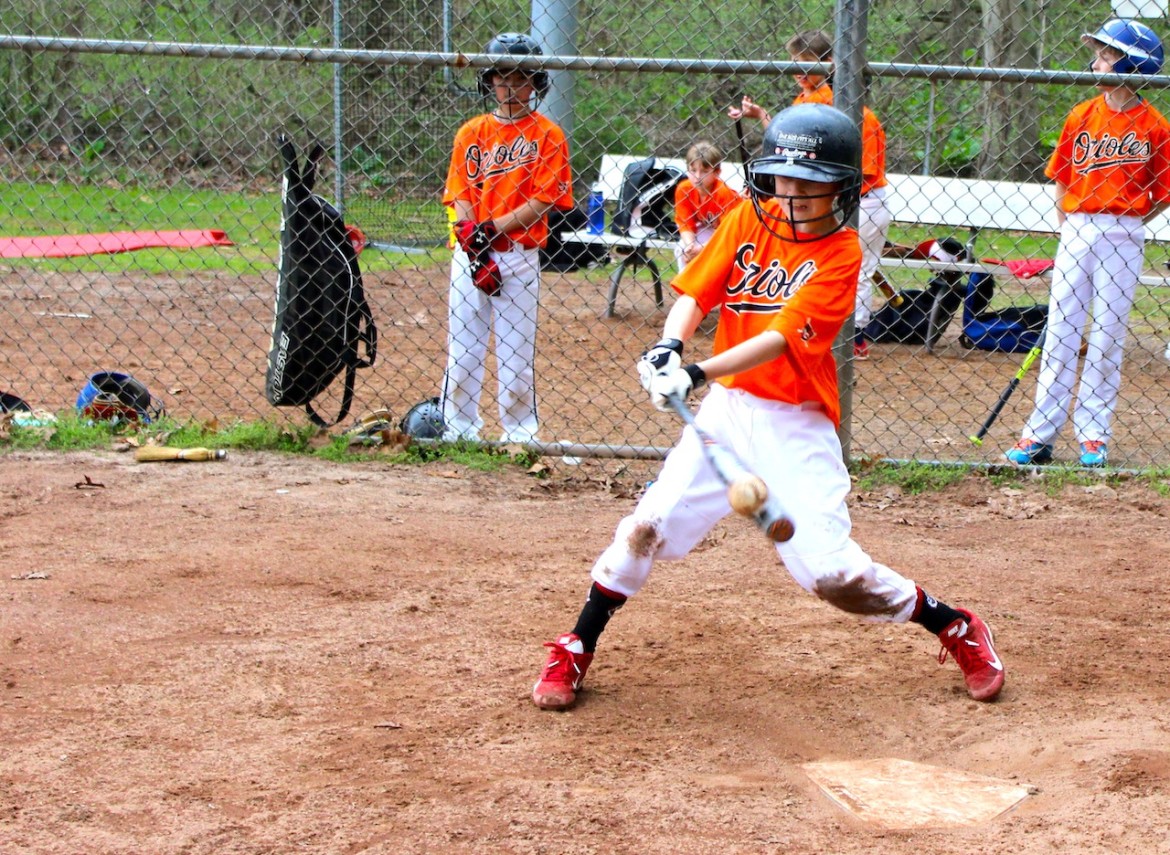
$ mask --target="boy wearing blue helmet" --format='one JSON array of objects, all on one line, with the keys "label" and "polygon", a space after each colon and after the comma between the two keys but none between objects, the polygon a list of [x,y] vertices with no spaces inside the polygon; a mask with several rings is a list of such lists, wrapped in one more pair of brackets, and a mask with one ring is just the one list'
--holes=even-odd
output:
[{"label": "boy wearing blue helmet", "polygon": [[[1056,256],[1035,406],[1018,443],[1005,453],[1008,460],[1021,466],[1051,461],[1055,440],[1072,406],[1082,333],[1089,315],[1088,345],[1072,415],[1082,466],[1105,466],[1120,381],[1127,322],[1144,260],[1145,225],[1170,205],[1170,123],[1137,92],[1141,82],[1098,85],[1101,94],[1072,108],[1045,173],[1054,180],[1060,241]],[[1090,69],[1099,73],[1158,75],[1163,65],[1163,47],[1157,35],[1141,22],[1114,18],[1081,40],[1095,52]]]}]

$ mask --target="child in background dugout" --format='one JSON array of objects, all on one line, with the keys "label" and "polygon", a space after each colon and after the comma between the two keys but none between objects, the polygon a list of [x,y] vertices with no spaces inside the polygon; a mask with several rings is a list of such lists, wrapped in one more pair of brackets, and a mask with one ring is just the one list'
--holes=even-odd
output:
[{"label": "child in background dugout", "polygon": [[[886,203],[886,138],[884,129],[877,117],[867,106],[862,109],[862,181],[857,230],[862,249],[862,265],[860,269],[854,317],[855,331],[853,353],[855,360],[869,359],[869,345],[862,332],[872,318],[874,310],[873,286],[892,221],[892,215]],[[798,32],[785,45],[792,61],[812,64],[832,62],[832,42],[827,34],[819,30]],[[799,73],[794,77],[800,89],[792,104],[819,103],[833,105],[833,92],[826,75]],[[729,115],[733,118],[747,117],[756,118],[766,127],[771,119],[768,111],[745,95],[740,108],[730,108]]]},{"label": "child in background dugout", "polygon": [[[851,526],[846,500],[851,486],[836,433],[840,412],[832,345],[853,308],[861,252],[855,231],[843,226],[858,201],[860,134],[843,113],[823,104],[804,104],[781,111],[765,131],[763,154],[749,166],[751,202],[731,210],[704,251],[671,282],[679,295],[665,321],[662,340],[648,350],[637,365],[640,379],[658,410],[667,410],[670,395],[685,399],[695,389],[715,380],[696,415],[697,424],[746,463],[782,502],[796,529],[792,539],[775,545],[786,569],[803,588],[843,611],[878,622],[916,622],[939,637],[944,651],[957,661],[972,698],[991,701],[1003,687],[1004,671],[987,625],[970,611],[942,604],[894,570],[873,560],[850,536]],[[545,644],[550,652],[531,697],[541,709],[563,710],[574,703],[608,620],[644,585],[656,560],[684,558],[731,509],[726,487],[709,466],[696,433],[688,426],[631,514],[619,522],[613,540],[592,566],[592,586],[574,629]],[[683,366],[683,348],[709,310],[720,312],[711,358]]]},{"label": "child in background dugout", "polygon": [[675,189],[674,216],[681,236],[675,250],[677,266],[680,272],[695,258],[710,239],[724,214],[742,202],[743,198],[724,183],[720,175],[724,155],[718,147],[708,141],[699,141],[690,147],[686,155],[687,175]]}]

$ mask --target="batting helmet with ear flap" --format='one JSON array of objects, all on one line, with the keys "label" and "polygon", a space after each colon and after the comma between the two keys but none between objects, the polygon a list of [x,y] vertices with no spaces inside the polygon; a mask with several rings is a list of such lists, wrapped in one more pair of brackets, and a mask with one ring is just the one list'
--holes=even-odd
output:
[{"label": "batting helmet with ear flap", "polygon": [[1094,33],[1086,33],[1081,36],[1083,42],[1097,42],[1112,48],[1124,54],[1123,58],[1114,63],[1112,71],[1118,74],[1140,73],[1153,76],[1160,72],[1164,61],[1164,50],[1160,39],[1149,27],[1135,20],[1115,18],[1107,21]]},{"label": "batting helmet with ear flap", "polygon": [[400,430],[413,437],[421,439],[437,439],[442,437],[445,427],[441,405],[437,396],[415,405],[409,410],[400,423]]},{"label": "batting helmet with ear flap", "polygon": [[76,408],[84,416],[98,421],[125,422],[141,421],[148,423],[164,414],[164,407],[155,400],[144,385],[129,375],[116,372],[99,372],[90,376],[85,386],[81,389],[76,402]]},{"label": "batting helmet with ear flap", "polygon": [[[814,240],[822,238],[844,226],[859,204],[861,180],[861,135],[856,125],[841,111],[823,104],[801,104],[784,109],[772,119],[764,133],[761,154],[748,163],[749,191],[758,219],[776,236],[786,240]],[[762,202],[775,196],[775,180],[777,176],[836,185],[822,193],[807,198],[835,195],[833,212],[837,219],[837,228],[814,235],[798,232],[800,226],[811,221],[795,219],[790,202],[785,217],[766,209]],[[792,229],[773,230],[772,225],[782,221],[790,222]]]},{"label": "batting helmet with ear flap", "polygon": [[[500,34],[492,38],[485,47],[484,53],[493,55],[518,57],[531,56],[542,56],[543,52],[536,40],[525,34],[510,32]],[[502,60],[494,63],[492,67],[480,70],[477,77],[479,93],[485,98],[495,97],[491,79],[493,74],[515,70],[517,66]],[[538,100],[544,98],[550,88],[550,78],[548,72],[543,70],[528,70]]]}]

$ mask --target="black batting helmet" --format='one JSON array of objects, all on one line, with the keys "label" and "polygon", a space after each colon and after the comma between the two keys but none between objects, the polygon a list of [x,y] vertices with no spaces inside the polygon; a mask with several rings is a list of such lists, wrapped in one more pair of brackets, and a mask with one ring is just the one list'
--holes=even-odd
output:
[{"label": "black batting helmet", "polygon": [[440,439],[445,431],[445,424],[441,405],[438,397],[434,397],[417,404],[409,410],[400,423],[400,430],[414,438],[425,439]]},{"label": "black batting helmet", "polygon": [[[483,53],[505,57],[543,56],[543,52],[536,40],[525,34],[509,32],[497,35],[488,42]],[[485,98],[494,98],[491,76],[496,73],[505,73],[518,67],[503,59],[494,63],[492,67],[480,70],[477,76],[477,83],[480,94]],[[549,72],[542,70],[528,70],[538,100],[542,99],[548,92],[550,85]]]},{"label": "black batting helmet", "polygon": [[[861,180],[861,135],[856,125],[841,111],[823,104],[800,104],[782,110],[770,122],[763,136],[762,153],[748,163],[750,196],[758,217],[773,234],[784,239],[793,240],[819,239],[844,226],[859,204]],[[780,217],[765,210],[761,203],[775,196],[775,176],[780,176],[839,186],[821,195],[835,195],[834,212],[838,220],[838,228],[814,238],[796,238],[797,227],[804,221],[795,219],[790,205],[787,217]],[[770,224],[784,219],[792,225],[792,235],[774,231]]]}]

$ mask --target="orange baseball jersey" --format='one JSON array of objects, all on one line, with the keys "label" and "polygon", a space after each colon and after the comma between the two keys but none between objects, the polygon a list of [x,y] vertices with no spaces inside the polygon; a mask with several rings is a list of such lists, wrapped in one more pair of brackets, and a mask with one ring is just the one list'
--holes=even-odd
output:
[{"label": "orange baseball jersey", "polygon": [[[777,330],[789,344],[783,356],[745,372],[718,378],[716,382],[768,399],[791,403],[819,402],[836,425],[840,418],[837,372],[831,348],[843,324],[853,312],[862,254],[856,231],[845,228],[819,240],[799,242],[781,240],[766,229],[749,203],[730,211],[704,251],[671,282],[677,292],[694,297],[704,315],[718,306],[721,310],[712,353],[718,354],[766,330]],[[761,203],[775,217],[781,203],[772,198]],[[781,222],[776,231],[792,228]]]},{"label": "orange baseball jersey", "polygon": [[[556,208],[568,209],[573,206],[572,183],[567,142],[560,127],[543,115],[535,112],[513,122],[501,122],[490,114],[480,115],[465,123],[456,134],[442,204],[451,205],[457,198],[469,201],[473,207],[473,219],[482,222],[508,214],[532,199],[550,203]],[[510,232],[507,236],[522,246],[535,249],[544,246],[549,235],[546,217],[527,229]]]},{"label": "orange baseball jersey", "polygon": [[[861,190],[862,196],[874,189],[887,186],[886,168],[887,148],[886,136],[882,125],[871,109],[863,105],[862,116],[862,183]],[[794,104],[817,103],[833,106],[833,91],[829,85],[823,85],[809,93],[802,91],[794,99]]]},{"label": "orange baseball jersey", "polygon": [[711,193],[703,194],[688,178],[682,180],[676,188],[674,202],[674,215],[676,223],[681,231],[696,233],[705,227],[716,227],[723,215],[742,202],[743,198],[719,179],[715,178],[715,185]]},{"label": "orange baseball jersey", "polygon": [[1149,212],[1153,204],[1170,201],[1170,123],[1144,99],[1132,109],[1122,112],[1111,110],[1101,95],[1075,106],[1067,119],[1055,149],[1047,165],[1046,176],[1066,186],[1067,190],[1059,203],[1064,212],[1100,213],[1142,216]]}]

